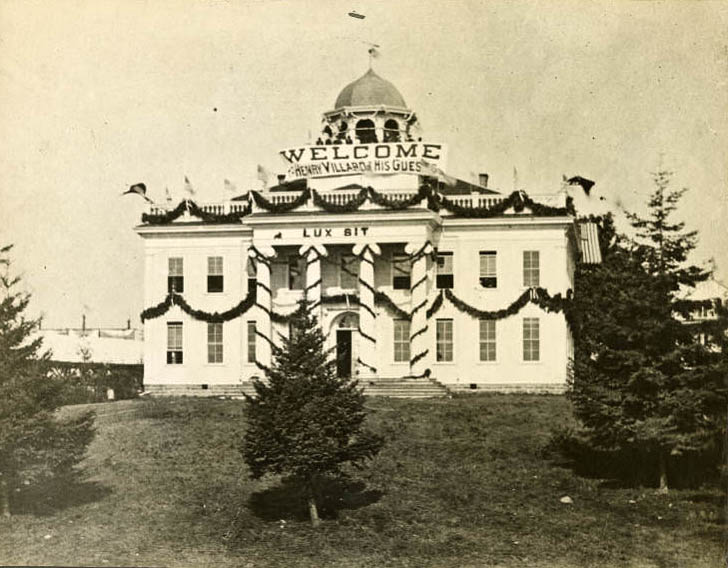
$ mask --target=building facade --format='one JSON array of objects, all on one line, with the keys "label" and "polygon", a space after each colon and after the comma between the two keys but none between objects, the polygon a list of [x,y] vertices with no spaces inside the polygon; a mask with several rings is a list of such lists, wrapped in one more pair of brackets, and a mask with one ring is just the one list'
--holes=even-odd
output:
[{"label": "building facade", "polygon": [[243,392],[271,359],[271,345],[289,332],[287,318],[303,296],[309,299],[336,356],[337,372],[371,385],[398,379],[436,382],[451,390],[560,391],[565,386],[573,347],[567,316],[575,266],[591,233],[580,231],[565,186],[550,195],[502,194],[490,188],[484,174],[477,185],[445,176],[446,146],[423,138],[417,117],[394,86],[371,71],[342,90],[332,110],[324,113],[322,133],[316,143],[280,151],[285,168],[274,187],[249,192],[225,203],[199,204],[186,200],[173,209],[153,206],[136,230],[145,242],[145,390],[160,393],[210,394]]}]

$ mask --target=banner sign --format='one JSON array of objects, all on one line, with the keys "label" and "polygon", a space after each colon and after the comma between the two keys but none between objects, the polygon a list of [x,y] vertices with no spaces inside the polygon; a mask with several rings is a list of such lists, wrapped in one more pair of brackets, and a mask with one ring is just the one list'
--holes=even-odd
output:
[{"label": "banner sign", "polygon": [[343,175],[362,174],[370,175],[395,174],[430,175],[445,168],[446,148],[445,144],[437,144],[417,142],[395,142],[391,143],[319,145],[310,145],[287,149],[279,152],[288,167],[286,179],[311,178]]}]

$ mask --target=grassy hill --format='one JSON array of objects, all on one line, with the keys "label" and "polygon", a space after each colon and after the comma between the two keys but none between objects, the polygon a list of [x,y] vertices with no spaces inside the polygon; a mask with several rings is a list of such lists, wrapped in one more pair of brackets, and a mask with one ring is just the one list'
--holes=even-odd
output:
[{"label": "grassy hill", "polygon": [[[322,509],[326,523],[316,532],[308,525],[305,506],[275,480],[251,483],[236,447],[245,428],[241,401],[188,399],[143,400],[97,405],[98,433],[85,464],[86,479],[71,485],[27,486],[17,497],[14,518],[0,521],[0,564],[108,565],[113,566],[413,566],[570,566],[696,567],[719,566],[724,543],[723,497],[716,488],[674,491],[667,497],[656,496],[652,488],[620,488],[603,480],[581,478],[546,457],[543,450],[552,428],[570,421],[569,405],[561,396],[481,396],[419,402],[370,398],[372,428],[390,440],[371,466],[344,486],[331,486]],[[573,504],[559,502],[568,495]]]}]

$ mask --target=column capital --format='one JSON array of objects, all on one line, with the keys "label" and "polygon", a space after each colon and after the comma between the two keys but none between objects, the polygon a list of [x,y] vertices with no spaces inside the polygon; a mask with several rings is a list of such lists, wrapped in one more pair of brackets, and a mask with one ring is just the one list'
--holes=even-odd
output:
[{"label": "column capital", "polygon": [[431,242],[428,240],[423,243],[421,242],[410,242],[405,245],[405,252],[411,257],[415,257],[420,256],[426,254],[431,254],[434,250]]},{"label": "column capital", "polygon": [[309,255],[314,250],[320,257],[324,257],[328,255],[328,252],[325,245],[319,243],[311,244],[308,243],[303,245],[299,248],[299,256],[305,257]]},{"label": "column capital", "polygon": [[353,246],[353,254],[359,257],[363,256],[367,250],[373,255],[381,256],[381,250],[378,244],[374,243],[358,243]]},{"label": "column capital", "polygon": [[268,259],[272,258],[276,255],[276,251],[272,246],[265,244],[257,244],[253,243],[248,249],[248,256],[254,259],[262,257],[264,259]]}]

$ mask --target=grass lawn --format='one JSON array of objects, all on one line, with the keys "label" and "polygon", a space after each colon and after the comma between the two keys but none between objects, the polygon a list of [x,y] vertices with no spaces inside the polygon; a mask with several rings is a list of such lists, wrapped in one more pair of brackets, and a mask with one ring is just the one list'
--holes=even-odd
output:
[{"label": "grass lawn", "polygon": [[[481,395],[448,400],[416,401],[369,399],[372,428],[386,436],[389,443],[372,464],[345,486],[332,487],[322,507],[325,521],[318,531],[309,528],[304,505],[276,480],[250,482],[237,447],[244,428],[242,401],[190,399],[149,399],[96,405],[98,434],[84,463],[86,478],[71,486],[28,487],[16,495],[15,516],[0,522],[0,564],[127,566],[377,566],[535,566],[720,567],[724,541],[723,497],[717,488],[672,491],[668,497],[655,495],[652,488],[617,488],[603,480],[582,478],[544,457],[543,449],[553,427],[569,421],[569,405],[561,396]],[[574,504],[559,502],[567,494]]]}]

